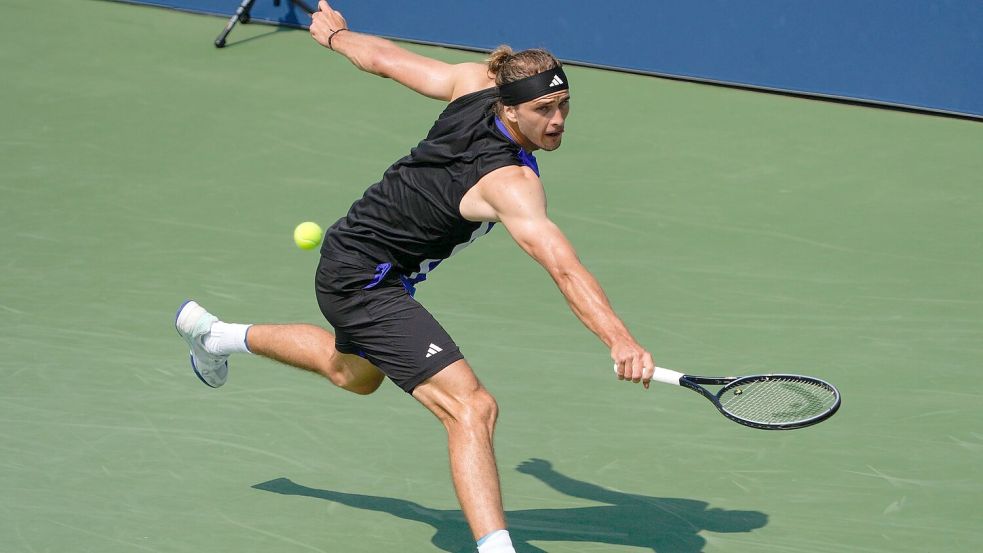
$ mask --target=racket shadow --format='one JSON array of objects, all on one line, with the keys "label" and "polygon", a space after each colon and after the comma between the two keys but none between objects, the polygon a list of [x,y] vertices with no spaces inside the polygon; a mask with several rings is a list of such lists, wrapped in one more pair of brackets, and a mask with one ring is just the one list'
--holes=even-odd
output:
[{"label": "racket shadow", "polygon": [[[532,476],[560,493],[605,504],[600,506],[570,508],[513,510],[506,513],[510,531],[517,553],[534,553],[544,551],[530,543],[555,541],[595,543],[646,548],[659,553],[700,553],[707,541],[698,533],[705,531],[720,533],[749,532],[767,525],[768,515],[757,511],[742,511],[711,508],[707,502],[689,499],[653,497],[613,491],[594,484],[573,479],[554,470],[549,462],[537,458],[518,465],[518,471]],[[256,489],[282,494],[317,498],[361,509],[387,513],[403,519],[429,524],[436,530],[431,542],[441,550],[453,553],[474,551],[474,542],[461,511],[433,509],[403,499],[355,494],[305,487],[284,477],[251,486]]]}]

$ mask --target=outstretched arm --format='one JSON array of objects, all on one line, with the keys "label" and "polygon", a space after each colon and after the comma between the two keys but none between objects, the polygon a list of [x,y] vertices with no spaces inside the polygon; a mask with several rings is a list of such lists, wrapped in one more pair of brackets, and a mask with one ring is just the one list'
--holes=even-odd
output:
[{"label": "outstretched arm", "polygon": [[287,478],[279,478],[254,485],[252,488],[284,495],[295,495],[322,499],[357,508],[388,513],[404,519],[427,523],[435,526],[446,518],[447,512],[424,507],[416,503],[401,499],[384,497],[355,494],[312,488],[298,484]]},{"label": "outstretched arm", "polygon": [[545,192],[537,176],[530,169],[512,166],[500,169],[485,176],[479,184],[482,203],[490,209],[496,219],[502,221],[518,245],[545,268],[556,284],[577,317],[609,347],[620,379],[641,382],[647,388],[654,370],[652,355],[638,343],[615,313],[599,283],[580,261],[572,245],[561,231],[547,216]]},{"label": "outstretched arm", "polygon": [[635,499],[635,496],[607,489],[600,486],[571,478],[554,470],[551,462],[541,459],[533,458],[519,464],[515,469],[519,472],[533,476],[555,490],[569,496],[615,505],[622,505],[630,502]]},{"label": "outstretched arm", "polygon": [[487,65],[479,63],[450,64],[411,52],[386,39],[349,30],[345,18],[325,1],[320,0],[318,10],[312,16],[310,33],[317,42],[343,55],[361,70],[383,77],[392,79],[423,95],[440,100],[451,101],[466,94],[494,86],[494,81],[488,74]]}]

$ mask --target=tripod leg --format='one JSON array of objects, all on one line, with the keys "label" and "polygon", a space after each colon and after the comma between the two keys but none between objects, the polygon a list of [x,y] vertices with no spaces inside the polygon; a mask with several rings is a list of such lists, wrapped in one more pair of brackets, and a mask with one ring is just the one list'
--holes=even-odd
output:
[{"label": "tripod leg", "polygon": [[230,18],[225,27],[214,43],[217,48],[221,48],[225,46],[227,37],[237,22],[241,21],[241,22],[245,23],[249,21],[249,11],[256,0],[243,0],[234,15]]},{"label": "tripod leg", "polygon": [[309,15],[313,14],[317,9],[311,9],[307,4],[300,0],[291,0],[292,3],[300,7],[305,12]]}]

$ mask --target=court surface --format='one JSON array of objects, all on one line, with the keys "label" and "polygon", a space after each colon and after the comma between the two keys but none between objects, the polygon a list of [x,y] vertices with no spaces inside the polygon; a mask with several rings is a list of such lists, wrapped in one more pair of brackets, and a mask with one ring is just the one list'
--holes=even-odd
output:
[{"label": "court surface", "polygon": [[[498,230],[438,269],[418,294],[456,339],[502,407],[496,445],[511,529],[520,552],[966,552],[983,550],[983,434],[978,380],[983,360],[983,127],[979,123],[740,91],[571,67],[573,105],[563,149],[538,156],[552,211],[637,337],[663,366],[697,374],[798,371],[836,382],[845,396],[841,413],[814,429],[767,433],[734,425],[689,391],[654,384],[648,392],[613,379],[606,349],[577,322],[545,273]],[[461,552],[474,550],[451,488],[442,429],[433,417],[390,383],[368,398],[347,394],[312,376],[256,358],[233,358],[230,382],[220,390],[207,389],[193,375],[171,319],[180,302],[191,296],[228,321],[321,323],[311,286],[317,255],[292,246],[291,230],[304,219],[330,225],[393,162],[421,138],[443,106],[387,81],[358,73],[348,62],[315,45],[305,32],[240,26],[224,51],[211,46],[222,19],[114,3],[10,0],[0,21],[0,283],[0,552]],[[411,48],[448,61],[479,60],[475,54],[435,48]]]}]

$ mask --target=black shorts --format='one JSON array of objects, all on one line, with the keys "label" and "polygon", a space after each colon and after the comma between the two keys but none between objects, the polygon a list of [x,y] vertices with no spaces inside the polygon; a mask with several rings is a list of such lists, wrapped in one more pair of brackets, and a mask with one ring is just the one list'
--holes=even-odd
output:
[{"label": "black shorts", "polygon": [[315,285],[318,304],[324,316],[335,329],[335,347],[340,353],[361,355],[370,361],[406,392],[410,393],[421,383],[452,363],[463,358],[458,346],[430,313],[409,294],[398,275],[386,273],[380,279],[379,268],[352,255],[342,254],[322,255],[316,274]]}]

